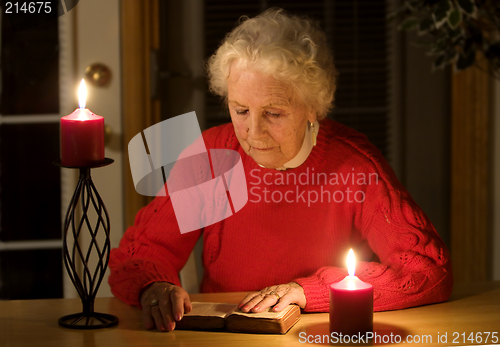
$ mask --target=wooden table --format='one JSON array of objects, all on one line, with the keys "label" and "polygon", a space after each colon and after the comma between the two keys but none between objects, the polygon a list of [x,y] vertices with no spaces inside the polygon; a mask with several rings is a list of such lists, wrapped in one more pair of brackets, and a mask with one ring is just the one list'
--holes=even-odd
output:
[{"label": "wooden table", "polygon": [[[141,319],[141,311],[126,305],[114,298],[100,298],[96,300],[96,311],[116,315],[121,319],[117,327],[93,330],[75,330],[63,328],[58,325],[58,319],[64,315],[80,312],[82,303],[77,299],[67,299],[0,301],[0,346],[27,346],[31,347],[44,346],[64,347],[95,346],[117,347],[136,346],[144,347],[155,346],[259,346],[280,346],[329,345],[328,341],[317,342],[329,333],[328,313],[303,314],[300,321],[285,335],[261,335],[214,332],[176,331],[165,333],[144,330]],[[374,318],[374,332],[381,338],[374,344],[388,344],[408,339],[415,345],[457,346],[475,344],[491,344],[500,342],[500,282],[490,282],[474,285],[455,285],[454,294],[448,302],[403,310],[375,313]],[[222,294],[204,294],[192,295],[192,299],[198,301],[227,302],[236,303],[244,297],[244,293],[224,293]],[[475,339],[480,334],[483,338],[482,343]],[[487,332],[491,333],[488,341],[484,341]],[[466,339],[473,333],[474,341]],[[447,336],[447,343],[443,340],[443,336]]]}]

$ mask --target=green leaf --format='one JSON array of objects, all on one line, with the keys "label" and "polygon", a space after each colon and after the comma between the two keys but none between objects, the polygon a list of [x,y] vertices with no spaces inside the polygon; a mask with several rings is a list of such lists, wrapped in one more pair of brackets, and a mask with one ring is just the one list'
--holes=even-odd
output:
[{"label": "green leaf", "polygon": [[434,27],[434,21],[430,18],[424,18],[419,24],[418,28],[418,32],[419,34],[423,34],[427,33],[433,29]]},{"label": "green leaf", "polygon": [[476,6],[474,0],[456,0],[459,6],[462,10],[465,13],[471,16],[475,14],[476,10]]},{"label": "green leaf", "polygon": [[445,55],[448,60],[452,59],[456,53],[455,48],[452,42],[448,36],[444,35],[436,39],[430,44],[428,49],[427,54],[431,56],[436,56]]},{"label": "green leaf", "polygon": [[444,51],[448,49],[450,45],[450,40],[448,36],[446,36],[439,38],[436,42],[436,48]]},{"label": "green leaf", "polygon": [[398,26],[399,31],[400,30],[404,30],[406,31],[416,29],[419,23],[419,21],[417,18],[411,17],[406,19]]},{"label": "green leaf", "polygon": [[448,65],[453,63],[453,62],[456,58],[457,54],[456,50],[452,48],[442,53],[437,57],[433,63],[433,68],[434,70],[439,69],[441,69]]},{"label": "green leaf", "polygon": [[446,66],[448,62],[446,59],[446,55],[445,54],[441,54],[443,55],[440,55],[434,60],[433,65],[433,70],[441,69],[445,67],[443,66]]},{"label": "green leaf", "polygon": [[461,11],[457,9],[453,9],[449,14],[447,19],[448,25],[451,27],[449,28],[455,29],[458,27],[462,20],[462,15]]},{"label": "green leaf", "polygon": [[432,15],[437,29],[439,29],[447,20],[449,13],[452,9],[452,6],[450,0],[440,0],[437,4],[433,14]]},{"label": "green leaf", "polygon": [[463,37],[464,34],[463,29],[459,28],[457,28],[449,32],[449,35],[450,39],[454,40],[460,37]]}]

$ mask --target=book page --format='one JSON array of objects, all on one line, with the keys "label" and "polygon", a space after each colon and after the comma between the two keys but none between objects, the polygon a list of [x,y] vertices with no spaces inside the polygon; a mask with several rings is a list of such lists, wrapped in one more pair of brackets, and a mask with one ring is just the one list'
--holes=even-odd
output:
[{"label": "book page", "polygon": [[279,319],[283,317],[287,312],[294,308],[294,305],[290,305],[287,307],[280,312],[276,312],[272,311],[272,307],[265,311],[257,313],[249,312],[250,313],[245,313],[240,310],[237,308],[233,309],[235,310],[230,314],[234,314],[248,317],[253,318],[260,318],[275,319]]},{"label": "book page", "polygon": [[196,302],[192,302],[192,311],[184,316],[204,316],[209,317],[209,316],[225,318],[228,314],[232,313],[237,307],[237,304],[218,303]]}]

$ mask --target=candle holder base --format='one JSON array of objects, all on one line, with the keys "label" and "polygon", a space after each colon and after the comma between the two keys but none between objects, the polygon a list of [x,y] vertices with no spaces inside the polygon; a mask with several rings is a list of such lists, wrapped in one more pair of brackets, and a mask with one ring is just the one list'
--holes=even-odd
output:
[{"label": "candle holder base", "polygon": [[72,314],[61,317],[58,321],[59,325],[63,327],[75,329],[93,329],[106,328],[114,326],[118,324],[119,320],[117,317],[109,314],[94,312],[85,313],[81,312],[83,313]]}]

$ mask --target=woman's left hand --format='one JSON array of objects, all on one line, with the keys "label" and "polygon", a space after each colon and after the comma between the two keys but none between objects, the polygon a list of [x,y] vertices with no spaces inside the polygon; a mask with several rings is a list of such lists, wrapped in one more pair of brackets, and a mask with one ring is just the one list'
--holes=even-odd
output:
[{"label": "woman's left hand", "polygon": [[303,288],[297,282],[290,282],[290,283],[267,287],[258,292],[254,292],[249,294],[242,300],[238,306],[243,312],[261,312],[266,310],[271,307],[273,307],[273,311],[278,312],[282,310],[291,304],[296,304],[305,309],[306,299]]}]

